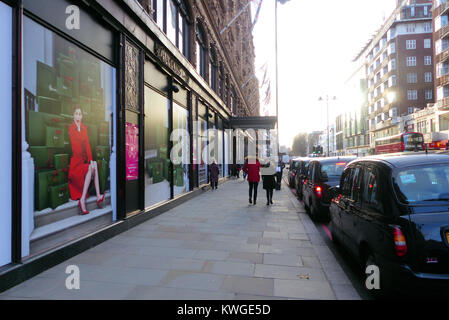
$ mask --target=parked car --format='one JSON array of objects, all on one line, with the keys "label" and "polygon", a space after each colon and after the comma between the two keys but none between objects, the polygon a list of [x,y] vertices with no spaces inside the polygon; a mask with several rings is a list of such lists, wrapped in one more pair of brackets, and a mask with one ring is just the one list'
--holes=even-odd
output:
[{"label": "parked car", "polygon": [[299,164],[299,159],[301,158],[294,158],[289,161],[288,172],[288,179],[289,187],[292,188],[294,187],[294,181],[298,164]]},{"label": "parked car", "polygon": [[297,172],[295,176],[295,181],[294,185],[295,185],[296,194],[301,201],[303,198],[303,188],[304,182],[306,178],[308,170],[308,166],[311,160],[310,158],[302,158],[300,159],[298,167]]},{"label": "parked car", "polygon": [[303,185],[303,197],[304,205],[313,220],[329,220],[329,209],[331,198],[329,191],[330,188],[339,185],[342,172],[346,165],[351,161],[355,159],[355,157],[331,157],[327,158],[315,158],[309,163],[307,176]]},{"label": "parked car", "polygon": [[352,162],[344,169],[339,186],[332,189],[333,198],[330,210],[330,228],[333,240],[343,245],[365,268],[370,265],[379,267],[380,289],[373,292],[378,295],[387,295],[397,288],[410,289],[432,288],[430,292],[449,293],[449,155],[427,154],[429,155],[407,155],[367,157]]}]

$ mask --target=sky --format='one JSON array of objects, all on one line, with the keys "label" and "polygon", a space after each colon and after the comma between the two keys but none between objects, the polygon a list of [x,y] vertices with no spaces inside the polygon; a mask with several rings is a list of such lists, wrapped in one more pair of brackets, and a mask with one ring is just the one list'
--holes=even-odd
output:
[{"label": "sky", "polygon": [[[279,133],[280,145],[291,147],[294,136],[301,132],[309,132],[326,129],[327,123],[325,95],[329,95],[329,113],[330,123],[345,107],[342,97],[345,82],[355,70],[351,61],[381,25],[384,17],[388,18],[394,9],[396,0],[325,0],[315,1],[291,0],[283,4],[278,3],[278,51],[279,73]],[[273,117],[276,113],[275,68],[275,0],[263,0],[258,21],[253,30],[256,58],[256,71],[261,84],[263,77],[262,65],[267,64],[269,77],[271,84],[271,101],[268,106],[263,103],[264,92],[260,91],[261,99],[261,116],[266,108]],[[255,6],[252,6],[252,14],[255,15]],[[319,97],[323,97],[325,101],[318,101]]]}]

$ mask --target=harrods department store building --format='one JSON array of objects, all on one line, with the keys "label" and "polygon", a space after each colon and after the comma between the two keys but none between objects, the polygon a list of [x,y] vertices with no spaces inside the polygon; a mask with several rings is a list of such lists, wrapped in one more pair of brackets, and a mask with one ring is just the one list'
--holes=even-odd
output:
[{"label": "harrods department store building", "polygon": [[[0,118],[2,134],[0,161],[2,169],[0,228],[0,292],[97,244],[204,192],[209,182],[207,162],[202,160],[201,151],[211,145],[204,138],[208,129],[214,129],[214,158],[219,166],[221,180],[228,178],[236,153],[243,152],[226,130],[242,127],[274,129],[276,117],[259,117],[259,86],[255,73],[250,11],[245,11],[224,33],[219,33],[246,4],[248,0],[29,0],[0,0],[0,30],[2,42],[0,49],[0,95],[3,105],[3,114]],[[169,135],[176,129],[185,129],[191,134],[182,140],[181,163],[170,162],[170,153],[174,144]]]}]

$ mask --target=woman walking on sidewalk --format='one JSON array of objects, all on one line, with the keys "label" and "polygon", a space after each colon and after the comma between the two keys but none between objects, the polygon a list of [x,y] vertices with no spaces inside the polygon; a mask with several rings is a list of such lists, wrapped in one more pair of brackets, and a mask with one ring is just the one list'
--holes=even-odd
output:
[{"label": "woman walking on sidewalk", "polygon": [[[258,184],[260,181],[260,171],[261,165],[257,158],[248,158],[243,167],[243,171],[247,173],[247,178],[249,185],[249,204],[254,203],[252,204],[256,205]],[[252,197],[253,195],[253,189],[254,191],[254,198]],[[251,202],[253,198],[254,202]]]},{"label": "woman walking on sidewalk", "polygon": [[[275,189],[276,185],[276,181],[275,176],[276,178],[276,173],[271,174],[263,175],[262,174],[263,184],[263,189],[267,190],[266,191],[267,201],[267,205],[273,204],[272,198],[273,196],[273,190]],[[272,163],[269,163],[267,167],[269,168]]]}]

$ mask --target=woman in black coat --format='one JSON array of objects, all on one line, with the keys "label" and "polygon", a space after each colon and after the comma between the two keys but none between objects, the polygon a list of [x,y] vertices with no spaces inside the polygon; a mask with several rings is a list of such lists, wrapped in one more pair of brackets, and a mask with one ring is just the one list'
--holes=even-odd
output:
[{"label": "woman in black coat", "polygon": [[[263,183],[263,189],[267,190],[266,191],[267,201],[267,205],[273,204],[272,198],[273,196],[273,190],[275,189],[276,185],[276,172],[273,173],[275,174],[262,175]],[[269,164],[263,167],[268,167],[272,164],[270,162],[270,164]]]}]

